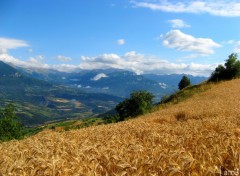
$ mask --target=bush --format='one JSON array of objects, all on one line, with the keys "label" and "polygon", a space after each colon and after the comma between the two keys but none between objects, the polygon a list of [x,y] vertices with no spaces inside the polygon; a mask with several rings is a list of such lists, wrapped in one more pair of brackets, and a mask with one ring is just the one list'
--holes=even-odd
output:
[{"label": "bush", "polygon": [[224,80],[228,80],[236,78],[240,76],[240,62],[238,59],[237,61],[238,55],[236,53],[232,53],[226,61],[224,65],[219,65],[211,75],[209,81],[213,81],[214,82]]},{"label": "bush", "polygon": [[182,112],[178,112],[175,116],[176,120],[179,121],[186,121],[187,119],[187,114],[185,112],[181,111]]},{"label": "bush", "polygon": [[153,94],[150,93],[146,91],[138,91],[131,93],[130,98],[126,99],[118,104],[115,109],[118,113],[119,117],[119,120],[122,121],[126,118],[131,117],[136,117],[136,116],[144,114],[150,111],[153,107],[153,98],[154,98]]},{"label": "bush", "polygon": [[110,115],[103,117],[103,119],[104,122],[102,123],[106,124],[115,123],[119,121],[119,116],[117,115]]},{"label": "bush", "polygon": [[190,79],[186,76],[184,75],[178,85],[179,89],[180,90],[181,90],[186,87],[190,85],[191,83],[190,84]]},{"label": "bush", "polygon": [[14,112],[14,107],[12,104],[8,104],[4,109],[0,111],[0,141],[5,141],[13,139],[19,139],[23,138],[24,134],[24,128],[23,126],[17,119]]}]

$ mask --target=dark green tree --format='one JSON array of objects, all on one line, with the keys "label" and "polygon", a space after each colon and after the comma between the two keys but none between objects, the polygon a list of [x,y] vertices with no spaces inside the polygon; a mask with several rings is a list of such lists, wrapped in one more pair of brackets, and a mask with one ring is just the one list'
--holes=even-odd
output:
[{"label": "dark green tree", "polygon": [[0,141],[5,141],[13,139],[20,139],[23,137],[24,133],[24,128],[23,126],[17,119],[14,112],[14,107],[12,104],[8,104],[4,109],[0,111]]},{"label": "dark green tree", "polygon": [[236,59],[238,59],[238,55],[236,53],[232,53],[226,61],[225,65],[226,73],[226,79],[232,79],[237,77],[240,76],[240,61],[238,60]]},{"label": "dark green tree", "polygon": [[210,78],[210,81],[218,81],[223,79],[226,75],[226,71],[224,66],[222,65],[218,65],[218,66],[212,74]]},{"label": "dark green tree", "polygon": [[130,117],[130,118],[147,113],[148,112],[153,108],[153,98],[154,98],[153,94],[150,93],[146,91],[136,91],[132,93],[131,92],[130,98],[128,98],[118,104],[115,109],[118,113],[119,117],[119,120],[122,121],[126,118]]},{"label": "dark green tree", "polygon": [[211,75],[210,79],[208,80],[213,81],[228,80],[236,78],[240,76],[240,61],[236,59],[238,59],[238,55],[236,53],[232,53],[228,58],[225,63],[223,67],[223,65],[219,65]]},{"label": "dark green tree", "polygon": [[184,75],[178,85],[179,89],[180,90],[181,90],[186,87],[190,85],[191,84],[190,79],[186,76]]}]

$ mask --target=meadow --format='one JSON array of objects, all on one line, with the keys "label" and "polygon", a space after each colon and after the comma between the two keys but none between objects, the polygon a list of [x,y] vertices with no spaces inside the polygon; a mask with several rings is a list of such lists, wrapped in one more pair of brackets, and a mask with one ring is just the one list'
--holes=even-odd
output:
[{"label": "meadow", "polygon": [[60,132],[48,129],[28,138],[18,141],[17,140],[6,142],[0,144],[0,175],[6,176],[11,175],[37,175],[66,176],[73,175],[80,176],[103,175],[114,176],[157,175],[161,176],[172,175],[177,176],[220,175],[229,175],[240,174],[240,79],[214,84],[210,84],[207,90],[193,95],[188,99],[180,102],[176,104],[172,103],[163,106],[159,106],[156,111],[137,118],[113,124],[94,126],[77,130],[73,130]]}]

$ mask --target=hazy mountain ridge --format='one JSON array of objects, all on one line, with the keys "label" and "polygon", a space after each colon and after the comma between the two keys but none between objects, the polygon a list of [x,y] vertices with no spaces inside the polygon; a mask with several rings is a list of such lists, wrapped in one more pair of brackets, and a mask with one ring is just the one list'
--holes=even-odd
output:
[{"label": "hazy mountain ridge", "polygon": [[[171,88],[174,89],[178,89],[178,84],[179,82],[185,74],[175,74],[165,75],[149,74],[144,74],[144,78],[145,77],[149,79],[153,80],[161,84],[162,83],[166,84],[166,86]],[[192,85],[193,84],[199,84],[199,83],[204,81],[208,79],[209,78],[201,76],[185,75],[190,79]]]},{"label": "hazy mountain ridge", "polygon": [[[28,74],[36,78],[53,82],[67,86],[74,87],[87,92],[104,93],[126,98],[132,91],[137,90],[146,90],[152,93],[156,96],[156,101],[160,99],[164,95],[172,93],[174,90],[178,89],[178,84],[184,74],[159,75],[152,74],[148,74],[138,75],[133,72],[128,71],[124,70],[114,69],[99,69],[97,70],[80,70],[79,72],[69,73],[60,72],[54,71],[45,72],[28,71]],[[188,75],[194,85],[207,79],[206,77]]]}]

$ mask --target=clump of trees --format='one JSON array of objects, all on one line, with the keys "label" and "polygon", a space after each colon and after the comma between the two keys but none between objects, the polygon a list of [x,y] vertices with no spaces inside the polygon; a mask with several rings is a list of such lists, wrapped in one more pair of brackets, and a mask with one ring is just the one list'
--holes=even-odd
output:
[{"label": "clump of trees", "polygon": [[23,138],[24,134],[24,127],[18,120],[16,116],[14,111],[14,107],[12,104],[8,104],[4,109],[0,110],[0,142],[2,141],[6,141],[14,139],[19,139]]},{"label": "clump of trees", "polygon": [[236,53],[232,53],[231,56],[230,54],[224,65],[219,65],[211,75],[209,81],[218,82],[216,81],[226,80],[230,80],[235,78],[240,77],[240,61],[236,59],[238,59],[238,55]]},{"label": "clump of trees", "polygon": [[136,91],[130,94],[130,98],[128,98],[118,104],[115,109],[117,112],[119,116],[119,121],[122,121],[127,118],[132,118],[146,113],[150,111],[153,107],[153,100],[154,96],[153,94],[146,91]]},{"label": "clump of trees", "polygon": [[190,79],[186,76],[184,75],[178,85],[179,89],[180,90],[181,90],[190,85],[191,85]]}]

